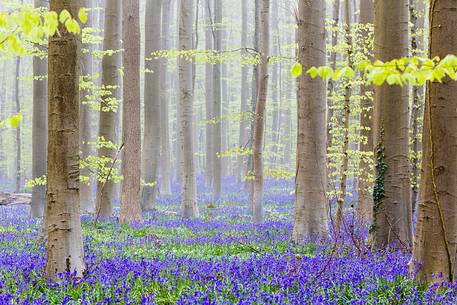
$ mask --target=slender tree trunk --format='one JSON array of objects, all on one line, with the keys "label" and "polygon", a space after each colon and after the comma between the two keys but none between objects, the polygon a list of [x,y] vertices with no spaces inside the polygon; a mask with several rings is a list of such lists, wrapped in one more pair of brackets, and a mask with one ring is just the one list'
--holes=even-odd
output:
[{"label": "slender tree trunk", "polygon": [[[32,179],[45,176],[47,173],[47,117],[47,92],[48,88],[47,84],[47,80],[39,79],[34,79],[33,84],[33,103],[32,126]],[[38,185],[33,187],[32,193],[31,212],[31,216],[35,218],[42,218],[44,214],[44,208],[46,200],[46,185]],[[47,58],[41,58],[34,56],[33,59],[33,76],[47,76]],[[36,8],[49,6],[46,0],[35,0],[34,5]]]},{"label": "slender tree trunk", "polygon": [[[160,61],[150,54],[161,49],[161,14],[162,0],[152,0],[146,2],[145,25],[145,64],[144,87],[144,130],[142,162],[142,172],[145,183],[157,182],[160,156],[160,137],[161,133],[160,128],[160,87]],[[143,186],[142,191],[142,206],[143,210],[154,210],[157,191],[157,187],[155,186]]]},{"label": "slender tree trunk", "polygon": [[[407,86],[390,86],[386,84],[375,88],[374,119],[374,142],[376,146],[375,156],[377,173],[374,194],[374,224],[372,230],[377,248],[383,248],[393,242],[398,246],[410,247],[412,239],[412,231],[410,193],[409,160],[409,133],[408,90]],[[408,56],[408,25],[409,21],[408,0],[375,0],[374,4],[375,10],[375,59],[384,61]]]},{"label": "slender tree trunk", "polygon": [[[247,65],[243,65],[241,68],[241,99],[240,112],[243,114],[247,113],[249,111],[248,104],[248,70],[249,70]],[[241,0],[242,29],[241,30],[241,48],[247,48],[248,21],[248,1],[244,0]],[[239,148],[245,148],[248,144],[248,120],[244,118],[244,115],[243,116],[240,121]],[[246,164],[245,166],[246,158],[243,156],[238,156],[238,179],[241,180],[246,172]],[[247,54],[246,50],[242,50],[242,55],[246,56]]]},{"label": "slender tree trunk", "polygon": [[[418,207],[417,228],[413,251],[413,262],[417,261],[422,263],[419,267],[418,278],[429,283],[455,280],[457,271],[455,267],[457,246],[457,208],[455,201],[457,186],[457,176],[455,170],[457,166],[457,114],[455,110],[457,106],[455,95],[457,88],[456,82],[446,78],[443,83],[433,82],[427,84],[425,110],[424,116],[422,173],[420,189],[420,203]],[[429,55],[431,59],[438,55],[442,59],[448,54],[453,54],[457,46],[457,34],[455,30],[457,2],[449,0],[432,0],[430,4],[429,45]],[[411,268],[413,273],[417,270],[418,266],[412,263]]]},{"label": "slender tree trunk", "polygon": [[269,24],[270,0],[261,0],[259,30],[260,63],[259,68],[259,74],[258,93],[256,105],[253,144],[253,160],[254,180],[252,201],[253,211],[253,219],[255,223],[262,223],[264,219],[263,202],[263,148],[266,107],[266,103],[268,88],[268,67],[269,45]]},{"label": "slender tree trunk", "polygon": [[[285,99],[284,116],[284,125],[285,123],[283,138],[282,136],[283,142],[283,147],[284,147],[282,155],[283,155],[282,161],[285,166],[289,167],[291,163],[292,146],[292,137],[291,133],[292,127],[292,114],[291,107],[292,109],[293,91],[295,90],[293,81],[293,77],[289,74],[288,75],[289,80],[287,82],[286,80],[287,86]],[[287,43],[290,44],[293,42],[294,38],[291,37],[296,34],[294,30],[294,34],[289,34],[287,39]]]},{"label": "slender tree trunk", "polygon": [[[63,272],[75,272],[77,277],[81,277],[85,268],[80,216],[79,197],[79,72],[79,56],[81,48],[81,36],[69,33],[64,26],[59,26],[59,33],[49,39],[48,54],[48,76],[49,86],[48,93],[49,99],[48,106],[49,110],[48,119],[48,167],[47,190],[47,249],[46,274],[51,277]],[[73,16],[77,16],[81,3],[77,0],[62,1],[58,0],[50,0],[50,10],[59,13],[65,9]]]},{"label": "slender tree trunk", "polygon": [[[79,142],[81,154],[81,158],[84,160],[91,155],[91,147],[89,143],[91,139],[91,128],[92,120],[89,105],[84,104],[86,97],[92,94],[91,90],[82,90],[80,93],[80,138]],[[80,182],[80,206],[82,212],[94,212],[95,208],[92,199],[92,193],[90,184]],[[93,81],[92,76],[93,63],[90,51],[92,47],[90,43],[82,46],[90,52],[83,53],[81,60],[81,75],[84,80],[89,82]],[[89,9],[93,7],[93,0],[81,0],[82,6]],[[89,169],[83,168],[80,171],[81,176],[90,177],[90,173]],[[89,17],[87,24],[88,27],[92,27],[93,23],[92,18]]]},{"label": "slender tree trunk", "polygon": [[[18,125],[15,131],[16,151],[16,155],[15,162],[16,160],[15,185],[15,189],[16,193],[20,192],[21,187],[21,180],[22,172],[21,168],[22,158],[21,160],[22,154],[21,126]],[[15,96],[15,112],[20,114],[21,110],[20,95],[20,90],[19,86],[20,82],[19,77],[20,77],[21,57],[17,57],[16,61],[15,88],[14,92]]]},{"label": "slender tree trunk", "polygon": [[[161,80],[160,78],[161,90],[161,102],[160,109],[161,113],[160,117],[161,127],[160,129],[161,133],[161,178],[160,193],[163,195],[171,195],[170,159],[170,143],[169,120],[169,107],[168,105],[169,101],[168,90],[170,82],[168,81],[167,72],[168,60],[162,57],[160,71]],[[164,50],[168,50],[170,46],[170,38],[168,37],[170,34],[170,19],[172,4],[172,0],[164,0],[162,10],[162,47]]]},{"label": "slender tree trunk", "polygon": [[[373,118],[373,105],[372,98],[374,87],[369,85],[361,84],[361,107],[360,122],[361,128],[360,135],[361,139],[359,149],[361,153],[361,157],[359,165],[358,194],[358,202],[357,211],[360,220],[371,223],[373,218],[373,207],[372,184],[371,180],[373,175]],[[373,12],[374,14],[373,0],[361,0],[360,5],[360,23],[364,25],[373,24]],[[365,39],[369,39],[369,33],[367,29],[363,29],[363,34]],[[364,54],[368,59],[372,60],[372,54]]]},{"label": "slender tree trunk", "polygon": [[[345,85],[344,99],[343,120],[344,127],[343,134],[343,144],[342,149],[343,157],[340,176],[339,187],[339,191],[337,199],[337,206],[335,228],[335,233],[339,235],[343,219],[343,213],[347,184],[347,175],[349,164],[349,133],[351,109],[350,100],[352,93],[352,87],[350,79]],[[345,39],[347,47],[346,54],[348,67],[353,68],[353,47],[351,29],[351,4],[350,0],[344,0],[345,8],[344,6],[345,20]]]},{"label": "slender tree trunk", "polygon": [[[411,138],[410,142],[411,144],[411,161],[411,202],[412,208],[411,210],[413,215],[415,214],[419,190],[420,171],[419,164],[419,154],[421,149],[420,144],[420,140],[419,127],[420,129],[419,119],[423,112],[424,87],[418,87],[414,86],[412,89],[412,104],[410,124]],[[419,33],[420,30],[424,28],[425,16],[425,3],[422,1],[418,1],[410,0],[410,20],[413,25],[412,30],[411,28],[412,33]],[[411,36],[411,47],[413,55],[421,55],[424,47],[424,37],[418,34],[416,34]]]},{"label": "slender tree trunk", "polygon": [[[111,55],[105,55],[102,60],[102,86],[109,93],[102,98],[100,113],[99,136],[114,143],[117,143],[116,126],[117,112],[108,106],[109,100],[115,100],[120,101],[121,95],[121,78],[119,72],[121,64],[121,57],[119,53],[115,53]],[[121,0],[106,0],[104,27],[105,28],[103,46],[104,50],[121,50]],[[97,190],[96,209],[99,216],[104,217],[112,216],[113,202],[115,195],[115,186],[111,179],[109,180],[104,179],[104,181],[97,181]],[[107,148],[100,148],[98,152],[98,157],[107,157],[114,161],[116,153],[113,149]],[[116,107],[119,112],[120,108],[116,102]]]},{"label": "slender tree trunk", "polygon": [[[293,240],[298,241],[304,238],[328,238],[328,204],[326,196],[326,134],[325,130],[326,94],[326,84],[318,79],[311,79],[309,75],[303,73],[298,80],[298,92],[297,96],[298,116],[297,157],[296,194],[293,234]],[[325,51],[325,1],[319,0],[299,0],[297,24],[298,28],[297,38],[298,46],[298,57],[304,71],[308,70],[311,66],[322,66],[326,64]]]},{"label": "slender tree trunk", "polygon": [[122,0],[122,28],[124,47],[123,57],[124,69],[123,101],[122,134],[123,142],[125,146],[123,150],[122,167],[123,179],[121,195],[121,201],[120,222],[123,224],[130,224],[143,221],[140,203],[141,151],[141,142],[140,135],[141,131],[140,124],[140,33],[139,18],[139,0]]},{"label": "slender tree trunk", "polygon": [[[333,70],[337,69],[336,68],[337,58],[337,51],[333,49],[335,48],[338,42],[338,29],[340,21],[340,0],[336,0],[333,2],[332,15],[333,23],[336,28],[331,31],[332,35],[331,37],[332,51],[330,57],[330,63]],[[333,96],[335,93],[335,82],[330,79],[328,89],[332,98],[327,99],[328,103],[327,124],[327,153],[332,144],[332,136],[331,131],[333,126],[332,121],[334,111],[333,108],[333,102],[335,102],[335,98]],[[331,175],[331,172],[328,174]]]},{"label": "slender tree trunk", "polygon": [[[213,91],[214,95],[212,109],[214,122],[213,125],[213,143],[214,147],[213,164],[213,196],[215,200],[219,199],[221,193],[222,175],[222,159],[216,155],[222,151],[222,124],[221,120],[222,116],[222,93],[221,64],[218,60],[213,66]],[[222,1],[218,0],[214,0],[214,47],[216,52],[220,52],[222,48]]]},{"label": "slender tree trunk", "polygon": [[[251,106],[251,114],[254,115],[256,111],[256,106],[258,94],[259,70],[258,65],[254,65],[252,72]],[[254,9],[255,13],[254,14],[254,37],[253,46],[256,51],[259,52],[259,46],[260,8],[260,0],[254,0],[255,4]],[[253,201],[252,196],[253,198],[254,184],[252,180],[247,178],[245,187],[250,197],[250,201],[251,205],[250,208],[252,212],[253,207],[252,205]],[[251,119],[249,139],[250,148],[253,149],[253,144],[255,121],[255,117],[252,116]],[[251,178],[253,174],[253,155],[251,154],[248,159],[247,164],[247,169],[246,176]]]},{"label": "slender tree trunk", "polygon": [[[213,64],[209,63],[205,65],[205,95],[206,117],[207,122],[206,127],[206,168],[205,172],[206,176],[206,185],[212,187],[213,185],[213,176],[215,151],[214,148],[214,126],[211,122],[214,116],[213,113],[213,102],[214,98],[213,85]],[[205,20],[206,25],[205,30],[205,46],[206,50],[213,50],[213,18],[211,14],[212,10],[212,0],[205,0]]]},{"label": "slender tree trunk", "polygon": [[[0,181],[8,181],[8,169],[6,165],[7,163],[7,154],[5,153],[6,141],[4,135],[4,129],[0,129]],[[0,113],[2,114],[7,113],[6,108],[6,101],[7,97],[6,92],[7,92],[6,87],[7,81],[7,69],[9,61],[4,60],[2,66],[2,86],[0,94]],[[2,119],[4,118],[2,115]],[[46,167],[46,163],[45,164]]]},{"label": "slender tree trunk", "polygon": [[[182,157],[181,162],[181,168],[182,176],[181,181],[182,187],[181,210],[181,216],[185,218],[193,218],[198,217],[198,209],[196,199],[196,180],[194,163],[193,118],[192,72],[192,62],[187,59],[179,58],[178,62],[180,97],[178,109],[179,113],[178,117],[180,122],[180,152]],[[180,0],[179,11],[179,50],[191,50],[193,45],[193,21],[193,0]]]},{"label": "slender tree trunk", "polygon": [[[221,152],[226,151],[230,146],[230,138],[228,132],[230,129],[230,124],[229,120],[225,119],[230,111],[230,89],[229,84],[227,81],[229,74],[228,67],[225,63],[220,65],[221,71],[221,118],[220,122],[221,128]],[[227,176],[229,171],[230,163],[230,158],[219,158],[221,163],[221,178]],[[227,29],[221,29],[221,41],[220,50],[228,50],[228,34]],[[221,190],[222,188],[222,180],[221,182]],[[221,19],[221,25],[222,23],[222,16]]]},{"label": "slender tree trunk", "polygon": [[[271,138],[270,136],[272,146],[271,151],[270,161],[274,166],[277,159],[279,144],[280,120],[280,74],[281,72],[279,63],[275,63],[277,64],[272,65],[271,90],[272,117],[271,134]],[[279,13],[278,1],[273,1],[272,4],[272,24],[271,22],[273,28],[271,36],[273,49],[273,54],[278,55],[280,52],[279,17],[278,15]]]}]

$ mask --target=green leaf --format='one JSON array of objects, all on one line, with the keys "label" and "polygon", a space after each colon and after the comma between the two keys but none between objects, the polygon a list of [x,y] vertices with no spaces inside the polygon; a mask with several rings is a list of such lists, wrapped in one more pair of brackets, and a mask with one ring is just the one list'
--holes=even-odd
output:
[{"label": "green leaf", "polygon": [[22,114],[19,113],[14,115],[9,118],[8,119],[9,125],[14,128],[17,128],[22,120],[23,118]]},{"label": "green leaf", "polygon": [[79,20],[84,24],[86,23],[88,18],[87,9],[83,8],[81,8],[78,13]]},{"label": "green leaf", "polygon": [[301,64],[299,63],[295,63],[292,67],[290,72],[294,76],[292,77],[298,78],[302,73],[303,69]]},{"label": "green leaf", "polygon": [[327,66],[323,66],[318,69],[318,71],[320,76],[324,79],[330,78],[332,77],[334,73],[332,68]]},{"label": "green leaf", "polygon": [[66,10],[64,10],[66,9],[62,10],[59,16],[59,20],[61,23],[65,23],[67,20],[71,19],[71,17],[70,13]]},{"label": "green leaf", "polygon": [[315,67],[311,67],[306,73],[310,75],[312,79],[313,77],[313,79],[316,78],[319,74],[319,72],[317,68]]},{"label": "green leaf", "polygon": [[70,19],[65,22],[65,26],[67,27],[68,31],[74,34],[76,34],[80,33],[80,29],[79,25],[77,21],[73,19]]}]

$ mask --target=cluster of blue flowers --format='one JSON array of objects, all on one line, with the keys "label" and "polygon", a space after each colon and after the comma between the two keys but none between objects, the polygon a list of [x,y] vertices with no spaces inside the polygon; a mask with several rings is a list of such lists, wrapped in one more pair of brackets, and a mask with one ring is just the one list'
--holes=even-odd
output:
[{"label": "cluster of blue flowers", "polygon": [[[409,255],[397,251],[372,252],[362,243],[367,234],[365,229],[357,229],[354,236],[346,236],[337,251],[332,242],[310,241],[299,245],[291,242],[293,199],[290,182],[267,182],[265,199],[267,220],[263,225],[252,225],[246,199],[236,183],[228,181],[228,192],[214,207],[208,208],[203,202],[211,202],[210,196],[200,193],[201,218],[194,220],[183,220],[175,213],[178,197],[162,198],[158,211],[145,214],[145,222],[140,226],[130,227],[118,225],[116,218],[95,223],[93,216],[82,216],[87,271],[81,280],[62,273],[60,282],[47,280],[43,271],[45,263],[45,246],[39,237],[41,223],[27,217],[26,207],[0,207],[0,304],[234,304],[457,304],[457,287],[453,284],[437,287],[426,287],[415,282],[408,274]],[[361,242],[358,246],[353,245],[354,238]]]}]

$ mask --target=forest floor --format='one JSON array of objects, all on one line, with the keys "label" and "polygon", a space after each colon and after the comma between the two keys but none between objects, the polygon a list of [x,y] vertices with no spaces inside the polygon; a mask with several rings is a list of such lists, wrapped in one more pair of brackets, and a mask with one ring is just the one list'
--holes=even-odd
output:
[{"label": "forest floor", "polygon": [[353,242],[355,236],[346,236],[337,251],[333,243],[313,241],[300,245],[291,244],[292,195],[278,183],[268,185],[266,199],[267,221],[261,225],[252,225],[245,199],[241,198],[239,189],[227,194],[223,203],[213,209],[200,204],[201,218],[194,220],[182,220],[176,215],[177,199],[172,197],[162,199],[157,211],[145,214],[144,225],[131,227],[118,225],[116,217],[95,223],[93,216],[82,216],[87,271],[82,279],[63,278],[58,284],[45,280],[43,271],[45,263],[45,245],[39,239],[40,222],[28,218],[25,206],[0,207],[0,304],[244,304],[457,304],[457,290],[455,285],[427,288],[415,283],[408,275],[409,255],[398,252],[373,253],[363,245],[366,229],[356,233],[361,244]]}]

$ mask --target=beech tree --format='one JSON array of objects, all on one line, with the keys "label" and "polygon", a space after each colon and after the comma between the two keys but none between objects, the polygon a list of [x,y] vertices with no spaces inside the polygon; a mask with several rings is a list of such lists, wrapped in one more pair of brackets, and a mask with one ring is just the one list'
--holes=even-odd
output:
[{"label": "beech tree", "polygon": [[264,218],[263,203],[263,152],[264,130],[265,111],[268,88],[268,67],[269,45],[269,26],[270,0],[261,0],[260,6],[259,35],[259,51],[260,59],[258,75],[258,90],[254,122],[253,147],[253,164],[254,180],[252,201],[253,213],[253,220],[257,223],[262,223]]},{"label": "beech tree", "polygon": [[[248,102],[248,93],[249,88],[248,79],[248,73],[249,69],[245,64],[241,68],[241,75],[240,112],[244,114],[249,111]],[[241,10],[242,21],[241,38],[241,48],[248,48],[247,42],[248,34],[248,1],[241,0],[241,5],[242,3]],[[248,144],[248,120],[242,119],[240,122],[239,145],[240,148],[245,148]],[[237,170],[239,179],[244,178],[244,174],[246,173],[246,158],[243,156],[238,156],[238,166]],[[247,54],[246,50],[242,50],[242,54]]]},{"label": "beech tree", "polygon": [[[412,96],[412,102],[410,114],[410,130],[411,136],[410,140],[411,146],[411,155],[411,198],[412,214],[415,214],[418,199],[420,170],[420,143],[421,145],[420,130],[421,126],[419,121],[422,116],[424,99],[424,86],[413,86],[411,94]],[[424,50],[424,36],[419,34],[424,27],[426,10],[424,1],[414,0],[410,0],[410,20],[412,24],[411,50],[412,55],[423,56]]]},{"label": "beech tree", "polygon": [[[374,88],[370,85],[362,84],[360,93],[361,97],[361,108],[360,121],[361,129],[360,134],[361,140],[359,145],[359,149],[361,152],[361,159],[359,165],[358,194],[358,203],[357,210],[360,220],[365,220],[371,223],[373,212],[373,204],[372,185],[370,177],[373,176],[372,169],[373,139],[373,108],[372,97]],[[360,23],[365,27],[362,29],[364,38],[369,42],[369,31],[368,26],[373,23],[373,15],[374,13],[373,0],[360,0]],[[372,54],[365,54],[366,58],[372,59]]]},{"label": "beech tree", "polygon": [[[159,187],[161,195],[171,195],[171,188],[170,165],[171,161],[170,152],[170,141],[169,118],[169,90],[170,82],[167,73],[168,60],[165,58],[161,58],[160,75],[161,93],[160,118],[161,126],[160,130],[161,134],[161,150],[160,154],[161,158],[161,183]],[[163,0],[162,15],[162,49],[167,50],[170,48],[170,37],[171,18],[172,0]]]},{"label": "beech tree", "polygon": [[[396,242],[398,246],[409,247],[412,241],[412,229],[410,195],[409,146],[409,131],[408,86],[393,86],[384,84],[375,88],[374,105],[374,126],[373,130],[375,150],[376,178],[374,189],[374,222],[371,230],[374,235],[375,243],[379,248],[383,248],[392,242]],[[374,7],[375,11],[374,18],[374,45],[375,59],[386,62],[390,60],[408,56],[408,25],[409,19],[408,0],[374,0]]]},{"label": "beech tree", "polygon": [[[213,118],[213,101],[214,97],[213,76],[213,66],[210,62],[205,65],[205,101],[206,119],[208,123],[206,125],[206,158],[205,163],[206,167],[205,174],[207,186],[213,186],[213,181],[214,159],[216,156],[214,145],[214,125],[209,123]],[[213,0],[205,0],[204,6],[205,18],[205,48],[208,50],[213,50],[214,38],[212,8]]]},{"label": "beech tree", "polygon": [[[89,143],[91,139],[91,123],[92,123],[90,107],[88,104],[83,103],[88,95],[92,94],[91,90],[81,90],[80,95],[80,145],[81,157],[83,160],[90,156],[92,152],[91,146]],[[92,71],[93,65],[91,52],[92,47],[90,43],[82,46],[86,49],[81,56],[81,75],[84,80],[89,82],[92,81]],[[92,198],[92,192],[90,183],[80,182],[80,204],[83,212],[94,212],[95,208]],[[89,9],[93,7],[93,0],[81,0],[82,7],[89,8]],[[90,171],[86,168],[81,168],[81,175],[88,177],[90,176]],[[93,27],[92,18],[88,18],[87,27]]]},{"label": "beech tree", "polygon": [[[212,133],[213,139],[212,143],[214,151],[209,152],[213,154],[212,158],[213,168],[212,173],[213,197],[217,200],[221,196],[222,180],[222,159],[216,155],[222,151],[222,121],[221,123],[222,115],[222,65],[220,62],[216,62],[213,66],[213,78],[212,82],[214,95],[211,109],[214,123],[212,123],[213,132]],[[222,1],[218,0],[214,0],[214,24],[213,28],[214,42],[214,48],[216,52],[222,52]]]},{"label": "beech tree", "polygon": [[[179,128],[181,162],[180,166],[182,175],[181,180],[182,193],[181,204],[181,216],[185,218],[193,218],[199,215],[196,199],[196,180],[194,158],[194,146],[193,135],[194,131],[193,124],[193,115],[192,62],[187,59],[180,57],[178,60],[178,67],[180,95],[178,109],[178,117],[180,121]],[[179,50],[191,50],[193,47],[193,0],[180,0],[178,16],[179,16],[179,31],[178,46]]]},{"label": "beech tree", "polygon": [[142,186],[142,206],[143,210],[149,210],[153,209],[156,198],[157,190],[156,184],[158,179],[158,169],[160,157],[160,145],[161,141],[160,137],[161,133],[160,118],[160,91],[161,87],[160,80],[160,61],[152,57],[151,53],[155,52],[161,49],[161,16],[162,0],[146,1],[145,24],[145,64],[144,87],[144,123],[142,165],[142,171],[144,180],[147,185]]},{"label": "beech tree", "polygon": [[[312,78],[306,74],[302,74],[298,79],[297,108],[298,121],[297,140],[297,149],[295,199],[295,204],[293,230],[293,240],[298,241],[304,238],[328,238],[328,203],[325,193],[327,184],[326,178],[326,84],[321,80]],[[313,66],[325,66],[325,0],[300,0],[298,4],[297,23],[298,60],[305,71]]]},{"label": "beech tree", "polygon": [[[85,268],[80,216],[79,191],[79,81],[80,74],[79,59],[81,48],[81,36],[69,32],[65,26],[59,25],[59,32],[49,38],[48,51],[48,110],[48,162],[46,224],[47,228],[47,251],[46,272],[49,277],[62,272],[75,272],[77,276],[81,277]],[[59,13],[65,9],[73,16],[77,16],[80,6],[80,0],[50,0],[50,10]]]},{"label": "beech tree", "polygon": [[124,224],[130,224],[143,221],[140,203],[141,154],[140,123],[140,42],[139,9],[139,0],[124,0],[122,3],[122,34],[124,45],[123,60],[124,66],[123,99],[122,136],[124,147],[122,157],[122,170],[123,178],[121,196],[121,201],[120,222]]},{"label": "beech tree", "polygon": [[[21,128],[19,124],[16,128],[15,132],[16,152],[16,156],[15,160],[16,164],[15,171],[15,189],[16,193],[19,193],[21,186],[22,166],[21,168],[22,158],[22,145]],[[20,78],[21,57],[17,57],[15,65],[16,67],[14,87],[15,107],[15,113],[21,113],[20,94],[19,96],[20,90],[19,86],[20,82],[19,76]]]},{"label": "beech tree", "polygon": [[[456,233],[457,227],[457,208],[455,201],[457,186],[457,177],[455,171],[457,164],[457,114],[455,110],[457,106],[455,95],[457,88],[457,82],[446,77],[442,82],[428,82],[426,90],[426,100],[424,114],[422,172],[420,187],[420,196],[418,209],[416,234],[414,239],[412,272],[419,270],[417,277],[421,280],[429,283],[447,281],[455,281],[456,277],[455,258],[457,239]],[[431,0],[430,4],[429,41],[429,58],[437,56],[441,58],[454,53],[457,47],[457,34],[455,30],[457,3],[451,0]]]},{"label": "beech tree", "polygon": [[[47,75],[47,58],[42,58],[35,56],[33,59],[33,73],[34,77],[33,84],[33,103],[32,126],[32,178],[34,179],[46,176],[47,172],[47,101],[48,97],[47,96],[47,80],[43,80],[41,77]],[[41,218],[44,214],[44,208],[46,200],[46,185],[36,185],[32,191],[31,212],[31,216],[35,218]],[[44,0],[35,0],[34,5],[36,8],[47,7],[48,3]]]},{"label": "beech tree", "polygon": [[[121,78],[120,74],[121,58],[120,53],[116,52],[121,49],[121,0],[106,0],[105,6],[103,50],[107,51],[111,50],[116,51],[112,55],[105,54],[102,60],[102,86],[108,93],[102,97],[99,118],[99,136],[112,143],[116,143],[116,120],[117,116],[115,110],[120,108],[118,102],[121,96]],[[113,203],[115,196],[115,185],[109,177],[97,181],[96,210],[98,215],[102,217],[108,217],[112,215]],[[117,153],[113,149],[105,147],[101,147],[98,151],[98,157],[108,157],[113,163]],[[115,106],[110,108],[110,101],[115,101]]]}]

